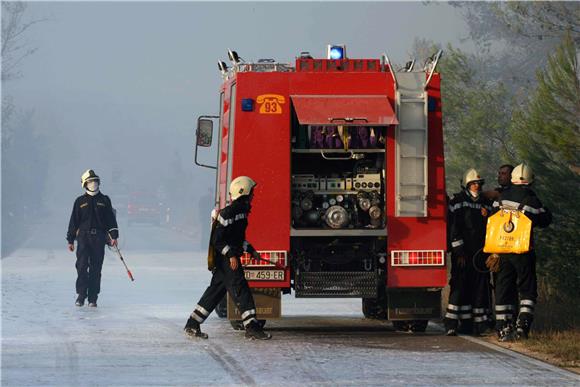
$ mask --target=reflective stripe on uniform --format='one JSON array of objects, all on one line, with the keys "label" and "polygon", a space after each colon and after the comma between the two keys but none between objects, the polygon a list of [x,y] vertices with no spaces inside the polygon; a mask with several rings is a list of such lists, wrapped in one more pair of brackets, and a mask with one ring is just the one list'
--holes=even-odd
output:
[{"label": "reflective stripe on uniform", "polygon": [[496,305],[495,308],[496,312],[499,311],[513,310],[514,308],[514,306],[512,305]]},{"label": "reflective stripe on uniform", "polygon": [[227,245],[222,249],[221,253],[222,255],[226,255],[229,250],[230,250],[230,246],[228,245]]},{"label": "reflective stripe on uniform", "polygon": [[534,310],[531,308],[524,306],[523,305],[520,309],[520,313],[523,313],[534,314]]},{"label": "reflective stripe on uniform", "polygon": [[458,315],[453,313],[448,312],[445,314],[445,318],[447,318],[457,320],[459,319],[459,316]]},{"label": "reflective stripe on uniform", "polygon": [[474,322],[484,322],[488,320],[487,316],[483,315],[485,316],[480,316],[474,317]]},{"label": "reflective stripe on uniform", "polygon": [[241,317],[243,320],[247,318],[249,316],[255,315],[256,314],[256,310],[255,309],[252,309],[248,310],[243,313],[242,313]]},{"label": "reflective stripe on uniform", "polygon": [[204,322],[204,318],[200,317],[199,315],[194,312],[189,315],[195,320],[200,323],[203,323]]},{"label": "reflective stripe on uniform", "polygon": [[534,306],[535,304],[535,302],[531,300],[525,299],[523,299],[520,301],[520,305]]},{"label": "reflective stripe on uniform", "polygon": [[507,314],[503,313],[496,313],[496,319],[499,320],[508,320],[512,319],[513,315],[510,313]]},{"label": "reflective stripe on uniform", "polygon": [[474,308],[473,311],[474,315],[475,313],[480,314],[481,314],[485,313],[485,309],[483,308]]},{"label": "reflective stripe on uniform", "polygon": [[454,205],[449,205],[449,209],[452,213],[453,212],[463,207],[467,207],[476,209],[480,209],[483,207],[489,209],[490,209],[490,207],[479,203],[472,203],[465,201],[463,202],[457,203]]},{"label": "reflective stripe on uniform", "polygon": [[472,318],[472,314],[471,313],[467,313],[465,314],[461,314],[459,315],[459,319],[470,319]]},{"label": "reflective stripe on uniform", "polygon": [[458,240],[456,241],[452,241],[451,245],[452,247],[456,247],[460,246],[464,244],[464,241],[462,240]]},{"label": "reflective stripe on uniform", "polygon": [[472,305],[462,305],[459,310],[464,311],[470,310],[472,309]]},{"label": "reflective stripe on uniform", "polygon": [[[525,204],[522,208],[523,211],[535,214],[539,214],[547,211],[542,207],[538,209],[531,207]],[[512,208],[517,209],[519,209],[521,203],[513,201],[507,200],[502,200],[502,205]],[[499,202],[495,201],[494,200],[493,207],[500,207],[500,206]]]},{"label": "reflective stripe on uniform", "polygon": [[197,311],[198,311],[203,315],[207,317],[209,314],[209,313],[206,309],[199,305],[197,305],[195,309]]}]

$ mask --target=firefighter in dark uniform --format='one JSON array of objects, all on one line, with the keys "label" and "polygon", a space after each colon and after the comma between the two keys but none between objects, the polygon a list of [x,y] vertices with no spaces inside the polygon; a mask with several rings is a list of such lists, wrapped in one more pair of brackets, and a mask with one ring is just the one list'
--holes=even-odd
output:
[{"label": "firefighter in dark uniform", "polygon": [[[534,309],[537,297],[536,257],[533,245],[533,230],[530,239],[530,251],[523,254],[500,254],[499,259],[499,269],[496,276],[497,281],[495,291],[496,330],[500,341],[510,341],[519,338],[523,339],[527,338],[534,316]],[[530,186],[534,180],[534,176],[530,167],[525,164],[520,164],[513,169],[511,176],[511,187],[501,192],[499,200],[493,202],[493,209],[495,213],[502,207],[521,210],[532,222],[532,229],[537,226],[543,228],[548,226],[552,220],[551,212],[544,207]],[[516,313],[517,297],[519,293],[519,312],[514,326],[514,318]]]},{"label": "firefighter in dark uniform", "polygon": [[82,307],[88,297],[89,307],[97,307],[97,299],[100,292],[101,273],[104,257],[105,243],[116,247],[118,236],[118,228],[113,208],[109,197],[99,191],[100,179],[93,170],[89,169],[81,177],[81,184],[86,193],[75,200],[69,224],[67,235],[68,249],[73,253],[75,239],[77,240],[76,263],[77,274],[76,287],[77,298],[75,304]]},{"label": "firefighter in dark uniform", "polygon": [[491,202],[482,195],[481,191],[484,181],[475,169],[469,169],[464,175],[463,183],[464,189],[454,195],[449,204],[449,211],[451,254],[452,265],[451,272],[449,301],[444,321],[447,336],[455,336],[457,332],[481,334],[489,327],[487,323],[490,313],[490,299],[489,276],[475,269],[473,259],[481,250],[484,246],[487,217],[491,211]]},{"label": "firefighter in dark uniform", "polygon": [[245,278],[240,258],[244,251],[259,259],[259,256],[255,249],[244,239],[254,191],[256,184],[251,178],[244,176],[239,176],[231,182],[229,191],[232,203],[221,210],[217,215],[212,243],[217,256],[211,282],[191,314],[184,328],[187,334],[195,337],[208,338],[207,334],[201,331],[200,326],[223,298],[228,293],[240,311],[247,338],[266,340],[271,338],[270,334],[263,331],[261,326],[256,318],[256,310],[252,294]]}]

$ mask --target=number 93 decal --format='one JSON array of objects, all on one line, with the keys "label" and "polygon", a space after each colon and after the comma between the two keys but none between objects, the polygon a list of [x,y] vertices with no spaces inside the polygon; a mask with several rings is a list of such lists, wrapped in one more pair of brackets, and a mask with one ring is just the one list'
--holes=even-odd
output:
[{"label": "number 93 decal", "polygon": [[257,96],[256,102],[260,105],[259,114],[282,114],[282,107],[281,105],[285,104],[285,97],[281,95],[273,94],[266,94]]}]

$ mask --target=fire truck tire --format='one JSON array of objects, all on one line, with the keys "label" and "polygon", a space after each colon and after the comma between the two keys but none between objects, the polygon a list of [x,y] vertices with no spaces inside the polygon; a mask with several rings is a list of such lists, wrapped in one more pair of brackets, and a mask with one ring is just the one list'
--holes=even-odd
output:
[{"label": "fire truck tire", "polygon": [[223,318],[227,317],[227,296],[224,296],[223,298],[217,306],[216,305],[215,311],[217,316],[221,318]]},{"label": "fire truck tire", "polygon": [[410,322],[410,330],[413,332],[425,332],[428,325],[428,320],[413,320],[411,321]]},{"label": "fire truck tire", "polygon": [[428,320],[403,320],[401,321],[392,321],[394,329],[398,331],[417,333],[421,332],[425,332],[428,324]]},{"label": "fire truck tire", "polygon": [[362,298],[362,308],[363,314],[365,318],[374,319],[386,319],[386,311],[384,307],[380,303],[378,299],[374,298]]}]

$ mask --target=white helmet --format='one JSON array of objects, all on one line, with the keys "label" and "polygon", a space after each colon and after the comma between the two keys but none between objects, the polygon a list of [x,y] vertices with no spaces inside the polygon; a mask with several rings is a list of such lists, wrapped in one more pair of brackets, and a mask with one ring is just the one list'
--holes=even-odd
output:
[{"label": "white helmet", "polygon": [[229,192],[232,200],[235,200],[242,196],[246,196],[250,194],[252,190],[257,184],[257,183],[253,181],[250,177],[244,176],[239,176],[230,183]]},{"label": "white helmet", "polygon": [[512,184],[517,185],[528,185],[534,183],[534,175],[532,170],[526,163],[521,163],[512,170],[511,176],[511,180]]},{"label": "white helmet", "polygon": [[479,174],[476,169],[472,168],[469,168],[464,174],[463,179],[463,183],[464,187],[469,187],[467,186],[471,183],[476,182],[480,183],[481,186],[485,181]]},{"label": "white helmet", "polygon": [[96,181],[100,182],[100,179],[92,169],[87,169],[81,176],[81,185],[84,189],[87,182],[96,180]]}]

